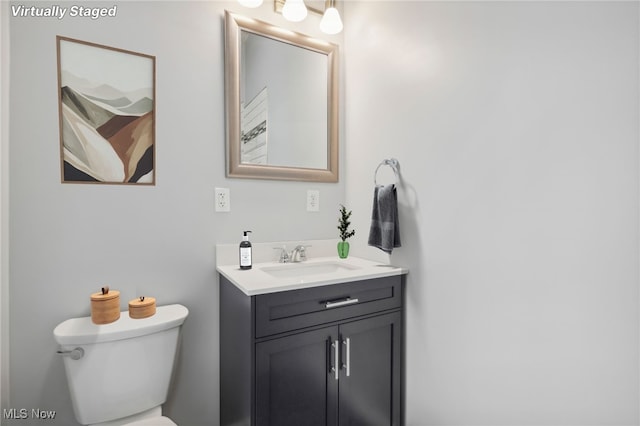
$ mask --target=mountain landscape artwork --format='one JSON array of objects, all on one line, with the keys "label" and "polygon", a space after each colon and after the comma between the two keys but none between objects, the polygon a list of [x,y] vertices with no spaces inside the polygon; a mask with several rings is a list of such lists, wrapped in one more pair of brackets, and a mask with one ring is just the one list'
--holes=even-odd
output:
[{"label": "mountain landscape artwork", "polygon": [[59,36],[57,40],[58,56],[59,110],[62,182],[144,184],[155,185],[155,57]]}]

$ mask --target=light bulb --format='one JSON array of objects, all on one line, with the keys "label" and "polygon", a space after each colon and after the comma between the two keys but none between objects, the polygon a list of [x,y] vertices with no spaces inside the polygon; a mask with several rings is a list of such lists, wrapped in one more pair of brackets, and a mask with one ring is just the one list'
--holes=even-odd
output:
[{"label": "light bulb", "polygon": [[326,9],[326,10],[320,23],[320,27],[321,31],[327,34],[337,34],[341,32],[343,28],[343,24],[338,10],[334,7],[330,7]]},{"label": "light bulb", "polygon": [[293,22],[298,22],[303,20],[307,15],[307,9],[305,5],[303,0],[286,0],[282,10],[282,13],[285,18],[286,19]]},{"label": "light bulb", "polygon": [[240,4],[245,7],[252,8],[256,8],[262,5],[263,1],[264,0],[238,0],[239,4]]}]

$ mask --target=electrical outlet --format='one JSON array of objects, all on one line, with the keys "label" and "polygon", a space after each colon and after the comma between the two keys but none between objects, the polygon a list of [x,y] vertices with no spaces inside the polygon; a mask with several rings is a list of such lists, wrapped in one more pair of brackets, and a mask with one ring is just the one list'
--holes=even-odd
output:
[{"label": "electrical outlet", "polygon": [[230,192],[228,188],[215,188],[215,212],[230,212]]},{"label": "electrical outlet", "polygon": [[320,194],[318,190],[307,190],[307,211],[311,212],[315,212],[319,211],[320,199]]}]

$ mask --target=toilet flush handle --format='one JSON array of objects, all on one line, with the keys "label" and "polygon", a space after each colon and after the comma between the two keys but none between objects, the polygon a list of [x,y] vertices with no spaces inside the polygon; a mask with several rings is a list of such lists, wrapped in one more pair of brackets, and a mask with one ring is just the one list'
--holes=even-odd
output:
[{"label": "toilet flush handle", "polygon": [[75,349],[66,351],[58,350],[57,353],[58,354],[62,356],[67,356],[71,358],[73,360],[77,360],[81,359],[84,355],[84,349],[80,347],[76,347]]}]

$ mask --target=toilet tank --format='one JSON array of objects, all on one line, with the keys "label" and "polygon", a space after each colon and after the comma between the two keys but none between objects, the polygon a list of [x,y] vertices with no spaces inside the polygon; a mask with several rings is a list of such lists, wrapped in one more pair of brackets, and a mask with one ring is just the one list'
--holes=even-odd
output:
[{"label": "toilet tank", "polygon": [[54,330],[54,336],[62,351],[70,351],[81,347],[85,354],[79,359],[75,360],[68,356],[63,358],[76,419],[83,425],[120,419],[162,405],[167,397],[177,349],[180,328],[188,314],[187,307],[177,304],[158,307],[154,316],[142,319],[131,319],[127,312],[122,312],[119,320],[105,325],[95,325],[89,317],[69,319],[59,324]]}]

